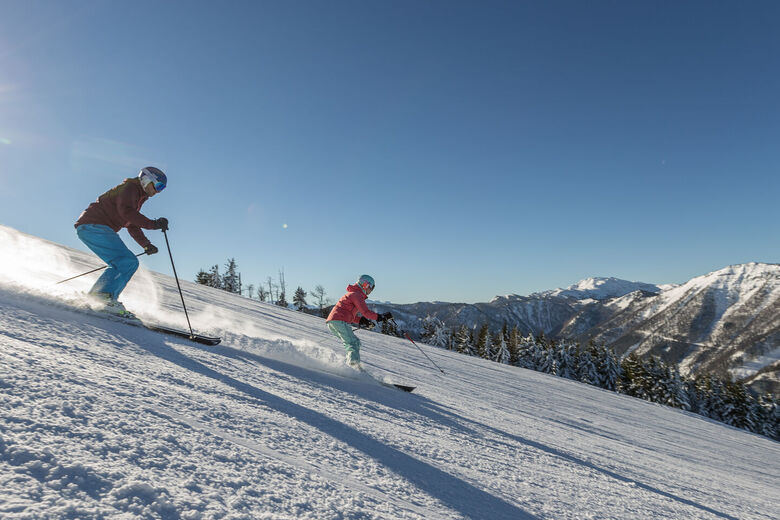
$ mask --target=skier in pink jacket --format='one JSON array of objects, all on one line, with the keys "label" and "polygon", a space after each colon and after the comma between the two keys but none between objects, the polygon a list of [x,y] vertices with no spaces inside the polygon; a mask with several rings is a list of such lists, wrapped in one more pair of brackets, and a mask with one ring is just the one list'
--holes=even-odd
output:
[{"label": "skier in pink jacket", "polygon": [[[374,279],[368,275],[361,275],[357,283],[347,286],[347,293],[340,298],[329,314],[326,323],[331,332],[343,341],[346,351],[346,363],[354,368],[360,369],[360,341],[352,331],[352,325],[357,324],[363,326],[372,325],[370,320],[383,321],[391,319],[393,315],[389,312],[378,314],[370,310],[365,303],[368,296],[375,287]],[[359,319],[357,314],[361,315]]]}]

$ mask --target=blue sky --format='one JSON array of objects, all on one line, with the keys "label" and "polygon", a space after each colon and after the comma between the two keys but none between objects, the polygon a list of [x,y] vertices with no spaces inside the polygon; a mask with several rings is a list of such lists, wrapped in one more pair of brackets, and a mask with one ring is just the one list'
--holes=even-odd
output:
[{"label": "blue sky", "polygon": [[[245,284],[262,282],[283,268],[290,291],[322,284],[333,300],[362,272],[377,278],[376,299],[400,303],[428,300],[475,302],[510,293],[524,294],[569,285],[589,276],[611,276],[654,283],[677,283],[736,262],[780,262],[778,223],[780,109],[780,2],[622,2],[622,1],[519,2],[391,1],[199,2],[5,1],[0,19],[0,224],[84,250],[71,224],[98,195],[148,164],[164,168],[170,187],[143,207],[147,217],[169,217],[171,245],[180,277],[192,280],[197,271],[235,256]],[[171,273],[167,254],[142,259],[149,269]],[[149,231],[153,243],[164,248],[161,232]],[[125,242],[141,251],[123,230]]]}]

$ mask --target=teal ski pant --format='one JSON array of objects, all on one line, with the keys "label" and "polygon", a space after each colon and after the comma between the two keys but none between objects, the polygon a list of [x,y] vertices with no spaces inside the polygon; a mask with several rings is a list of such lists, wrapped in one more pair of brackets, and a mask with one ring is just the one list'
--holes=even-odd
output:
[{"label": "teal ski pant", "polygon": [[343,342],[346,350],[346,362],[360,362],[360,341],[353,332],[351,325],[343,321],[335,320],[326,322],[330,331]]},{"label": "teal ski pant", "polygon": [[105,262],[109,265],[88,292],[93,293],[108,293],[113,300],[117,299],[139,266],[139,260],[127,247],[117,233],[107,226],[95,224],[84,224],[75,229],[80,240]]}]

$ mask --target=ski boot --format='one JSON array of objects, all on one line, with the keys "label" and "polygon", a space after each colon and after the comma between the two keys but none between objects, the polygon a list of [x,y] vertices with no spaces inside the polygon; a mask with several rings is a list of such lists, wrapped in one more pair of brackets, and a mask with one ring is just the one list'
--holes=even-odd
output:
[{"label": "ski boot", "polygon": [[113,298],[109,293],[98,292],[96,293],[90,293],[90,296],[101,305],[99,312],[104,312],[127,320],[136,321],[140,321],[133,313],[127,310],[121,302]]},{"label": "ski boot", "polygon": [[346,363],[349,367],[354,369],[358,371],[363,371],[363,367],[359,359],[357,359],[353,358],[348,352],[346,359]]}]

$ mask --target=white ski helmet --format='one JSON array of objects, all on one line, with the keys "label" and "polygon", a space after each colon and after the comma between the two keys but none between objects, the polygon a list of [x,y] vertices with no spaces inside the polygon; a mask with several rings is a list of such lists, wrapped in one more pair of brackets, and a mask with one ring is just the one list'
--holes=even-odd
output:
[{"label": "white ski helmet", "polygon": [[364,274],[359,277],[357,283],[361,290],[367,295],[373,290],[375,286],[375,282],[373,278],[369,275]]},{"label": "white ski helmet", "polygon": [[159,169],[149,165],[141,170],[138,176],[144,189],[145,189],[148,184],[153,183],[156,191],[159,192],[163,190],[167,185],[167,176]]}]

